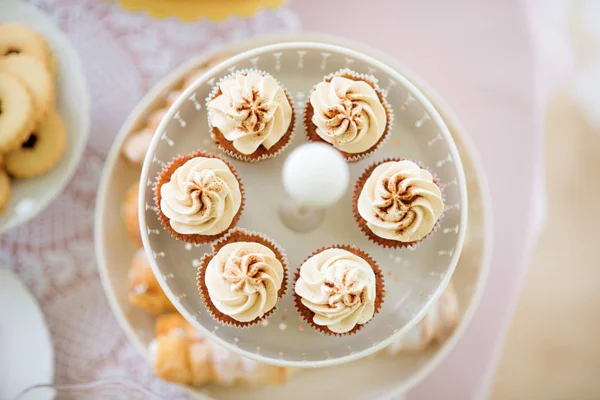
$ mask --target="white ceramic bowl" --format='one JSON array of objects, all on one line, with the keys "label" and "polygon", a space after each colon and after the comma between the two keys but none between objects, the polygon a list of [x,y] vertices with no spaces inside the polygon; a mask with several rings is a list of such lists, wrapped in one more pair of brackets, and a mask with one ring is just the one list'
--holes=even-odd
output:
[{"label": "white ceramic bowl", "polygon": [[31,179],[13,180],[10,202],[0,216],[0,233],[25,223],[45,209],[62,191],[73,175],[85,149],[90,129],[90,100],[83,68],[77,54],[64,35],[47,16],[33,6],[16,0],[5,0],[0,3],[0,23],[17,22],[30,26],[46,38],[54,54],[57,64],[56,107],[65,124],[67,136],[66,151],[57,166],[44,175]]},{"label": "white ceramic bowl", "polygon": [[[209,338],[246,357],[278,365],[298,367],[321,367],[344,363],[364,357],[385,346],[412,328],[425,312],[427,307],[438,298],[452,275],[460,254],[466,230],[467,200],[465,177],[456,147],[446,125],[426,97],[400,73],[374,58],[344,47],[314,42],[287,42],[257,48],[233,57],[211,69],[186,90],[170,109],[160,125],[147,153],[141,176],[139,204],[142,240],[158,281],[180,313]],[[391,138],[374,155],[357,163],[350,163],[351,182],[355,182],[367,166],[386,157],[401,157],[420,161],[439,177],[447,206],[438,230],[413,251],[409,249],[385,249],[370,242],[357,226],[352,213],[352,190],[348,190],[341,202],[328,210],[324,223],[309,235],[288,230],[276,211],[285,197],[281,180],[282,165],[286,154],[255,164],[232,161],[242,180],[246,193],[246,207],[237,226],[266,234],[284,248],[289,262],[288,290],[267,322],[244,329],[221,324],[207,312],[198,292],[195,279],[200,258],[211,249],[209,245],[193,247],[175,239],[162,227],[154,209],[154,182],[165,163],[180,155],[198,150],[217,152],[209,136],[204,101],[218,80],[238,69],[257,68],[273,74],[291,92],[297,111],[297,134],[289,148],[305,143],[302,109],[311,88],[329,74],[347,66],[358,72],[371,74],[377,78],[396,117],[393,121]],[[332,244],[352,245],[363,249],[375,259],[385,276],[386,297],[380,312],[356,334],[340,337],[320,334],[299,319],[293,304],[293,275],[302,262],[317,249]]]},{"label": "white ceramic bowl", "polygon": [[[210,385],[202,389],[186,388],[197,399],[242,399],[287,398],[291,400],[322,397],[328,382],[344,382],[344,385],[335,385],[335,395],[349,399],[371,397],[395,398],[423,380],[444,358],[464,332],[478,304],[487,274],[492,240],[489,191],[478,160],[466,132],[447,105],[410,70],[389,57],[341,39],[327,38],[328,41],[358,48],[361,52],[374,55],[400,71],[425,92],[445,120],[456,143],[465,169],[469,196],[468,234],[464,249],[452,279],[459,299],[461,315],[459,326],[451,337],[442,345],[433,347],[422,353],[392,357],[380,355],[335,367],[302,371],[294,376],[283,386],[251,389],[238,387],[226,388]],[[215,54],[210,53],[190,61],[173,72],[148,93],[131,114],[120,131],[112,147],[105,166],[100,184],[95,219],[95,242],[97,262],[105,291],[114,313],[129,339],[145,357],[149,357],[147,347],[154,334],[154,317],[129,305],[127,298],[128,285],[127,280],[128,269],[135,249],[128,240],[120,214],[120,203],[127,189],[139,179],[139,170],[124,161],[120,155],[121,148],[129,132],[139,129],[148,113],[160,106],[159,97],[165,94],[184,74]],[[221,52],[232,54],[275,41],[323,40],[322,36],[304,36],[284,38],[255,40],[222,48]]]}]

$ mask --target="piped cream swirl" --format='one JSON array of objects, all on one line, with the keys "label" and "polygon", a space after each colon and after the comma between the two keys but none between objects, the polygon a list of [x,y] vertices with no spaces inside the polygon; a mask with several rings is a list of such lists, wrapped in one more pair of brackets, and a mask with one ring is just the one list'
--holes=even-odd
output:
[{"label": "piped cream swirl", "polygon": [[282,285],[284,277],[284,269],[282,264],[271,249],[259,243],[251,242],[235,242],[223,246],[208,264],[205,275],[205,282],[211,302],[222,313],[240,322],[249,322],[261,317],[276,305],[279,291]]},{"label": "piped cream swirl", "polygon": [[235,149],[241,153],[247,155],[253,154],[261,145],[268,150],[273,146],[285,135],[291,124],[293,111],[284,90],[272,76],[252,71],[238,73],[233,77],[218,83],[222,93],[208,103],[208,113],[210,124],[221,132],[227,140],[232,142]]},{"label": "piped cream swirl", "polygon": [[343,77],[335,77],[329,82],[323,81],[317,85],[311,95],[310,102],[314,110],[312,121],[315,125],[317,134],[324,140],[338,149],[347,153],[355,154],[367,151],[377,144],[386,129],[387,119],[386,111],[373,87],[365,81],[351,79]]},{"label": "piped cream swirl", "polygon": [[241,206],[242,198],[239,182],[225,162],[216,158],[197,157],[189,160],[177,169],[171,176],[170,181],[162,185],[160,189],[161,195],[160,207],[163,214],[170,219],[171,228],[181,234],[217,235],[228,229]]},{"label": "piped cream swirl", "polygon": [[376,289],[376,279],[374,271],[368,262],[360,257],[344,249],[331,248],[323,251],[309,258],[300,268],[300,276],[295,285],[295,292],[301,299],[302,304],[314,313],[313,321],[316,325],[325,326],[332,332],[341,333],[349,332],[358,324],[364,324],[372,318],[375,311]]},{"label": "piped cream swirl", "polygon": [[440,188],[436,185],[430,172],[421,168],[411,160],[384,162],[375,168],[365,183],[358,199],[358,211],[360,215],[367,223],[368,228],[376,235],[381,238],[403,242],[411,242],[420,240],[432,231],[444,209],[443,197]]}]

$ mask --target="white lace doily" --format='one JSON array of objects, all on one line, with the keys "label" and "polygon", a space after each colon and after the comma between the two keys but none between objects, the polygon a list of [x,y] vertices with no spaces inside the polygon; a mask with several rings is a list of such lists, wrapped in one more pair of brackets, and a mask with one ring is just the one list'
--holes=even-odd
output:
[{"label": "white lace doily", "polygon": [[128,379],[169,398],[185,397],[180,390],[153,377],[147,363],[127,339],[112,314],[104,294],[96,268],[93,246],[93,214],[96,192],[105,156],[122,123],[143,94],[169,71],[192,56],[233,40],[251,37],[270,32],[291,32],[299,30],[299,18],[287,8],[262,12],[249,19],[233,19],[220,23],[207,22],[181,23],[174,19],[154,20],[143,14],[125,13],[116,4],[95,0],[33,0],[29,1],[49,14],[72,41],[84,65],[92,100],[92,129],[89,143],[79,169],[63,194],[42,214],[28,223],[0,237],[0,264],[15,271],[39,300],[52,334],[56,357],[56,383],[70,383],[113,377]]}]

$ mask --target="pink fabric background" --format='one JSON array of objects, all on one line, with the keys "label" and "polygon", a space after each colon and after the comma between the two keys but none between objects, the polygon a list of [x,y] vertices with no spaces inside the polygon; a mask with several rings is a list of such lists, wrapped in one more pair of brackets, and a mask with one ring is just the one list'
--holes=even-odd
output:
[{"label": "pink fabric background", "polygon": [[392,0],[367,3],[359,0],[303,0],[293,2],[292,7],[299,13],[303,29],[340,35],[375,47],[398,59],[426,80],[452,107],[465,126],[481,156],[491,189],[495,227],[492,266],[487,286],[477,313],[460,342],[436,371],[407,395],[409,399],[470,399],[483,397],[488,391],[529,256],[544,216],[543,187],[541,165],[542,113],[549,83],[557,78],[550,73],[542,74],[540,59],[543,55],[534,46],[534,32],[530,17],[545,6],[516,0],[496,1],[459,0],[451,1],[428,0],[414,1]]},{"label": "pink fabric background", "polygon": [[168,397],[174,397],[179,392],[152,377],[144,361],[124,336],[110,311],[98,279],[92,245],[93,221],[91,210],[103,160],[122,122],[140,97],[168,71],[193,54],[226,42],[266,32],[298,30],[297,12],[304,30],[335,34],[373,46],[397,58],[430,83],[452,106],[467,129],[481,156],[491,186],[495,224],[493,265],[482,303],[465,335],[439,369],[409,393],[408,399],[478,399],[487,391],[530,250],[543,217],[541,169],[541,115],[545,93],[541,79],[540,59],[544,56],[534,49],[532,25],[528,18],[528,3],[515,0],[488,2],[473,0],[439,1],[382,0],[369,2],[354,0],[294,0],[289,8],[262,13],[248,21],[230,21],[220,24],[194,23],[173,29],[174,21],[155,21],[143,16],[122,13],[115,5],[96,0],[30,0],[49,14],[69,37],[82,58],[94,101],[92,113],[93,128],[84,162],[60,199],[35,220],[0,237],[0,262],[11,267],[25,282],[39,300],[51,330],[57,358],[56,379],[58,383],[74,382],[113,376],[127,376]]}]

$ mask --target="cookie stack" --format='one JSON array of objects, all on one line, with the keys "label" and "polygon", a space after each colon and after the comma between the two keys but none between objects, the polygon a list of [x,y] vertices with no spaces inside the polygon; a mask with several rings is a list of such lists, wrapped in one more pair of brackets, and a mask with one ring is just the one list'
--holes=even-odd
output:
[{"label": "cookie stack", "polygon": [[38,33],[24,25],[13,23],[0,25],[0,152],[2,159],[0,173],[0,212],[6,206],[10,193],[10,178],[32,178],[48,172],[59,162],[65,150],[66,144],[66,136],[64,124],[60,116],[55,110],[55,84],[56,66],[54,57],[46,40]]}]

